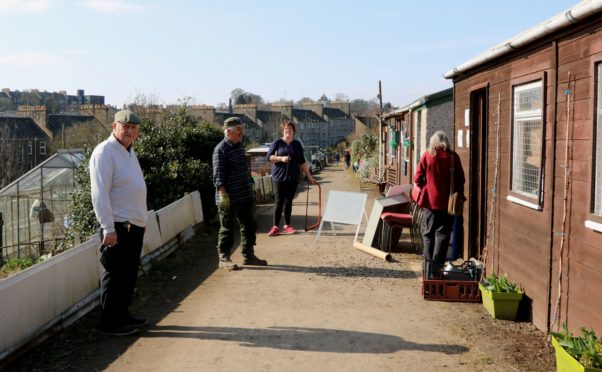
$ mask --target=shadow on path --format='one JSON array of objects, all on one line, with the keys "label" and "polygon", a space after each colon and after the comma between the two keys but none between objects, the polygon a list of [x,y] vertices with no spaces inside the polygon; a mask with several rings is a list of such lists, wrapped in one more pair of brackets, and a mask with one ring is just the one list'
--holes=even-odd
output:
[{"label": "shadow on path", "polygon": [[384,334],[333,329],[293,327],[245,328],[223,327],[197,327],[164,325],[152,327],[140,337],[175,338],[191,338],[203,340],[217,340],[238,342],[240,346],[253,347],[263,347],[284,350],[292,350],[316,352],[354,353],[386,354],[404,350],[435,352],[447,354],[459,354],[469,351],[467,347],[459,345],[433,344],[421,344],[405,340],[397,336]]},{"label": "shadow on path", "polygon": [[361,277],[368,278],[372,277],[377,278],[390,278],[413,279],[417,278],[419,275],[416,271],[408,270],[399,270],[382,268],[378,268],[362,266],[339,266],[341,267],[323,266],[308,267],[289,265],[270,265],[266,267],[250,266],[244,266],[244,270],[273,270],[289,272],[304,273],[317,274],[317,275],[333,277]]}]

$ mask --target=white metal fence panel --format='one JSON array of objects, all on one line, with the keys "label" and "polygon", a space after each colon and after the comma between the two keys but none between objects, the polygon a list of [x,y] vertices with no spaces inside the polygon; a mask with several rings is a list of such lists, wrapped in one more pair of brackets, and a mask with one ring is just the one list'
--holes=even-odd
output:
[{"label": "white metal fence panel", "polygon": [[147,224],[144,236],[143,246],[141,256],[142,257],[152,252],[163,244],[157,216],[156,211],[152,210],[147,212]]},{"label": "white metal fence panel", "polygon": [[[14,349],[38,336],[50,323],[60,321],[67,311],[79,303],[98,289],[103,268],[99,261],[99,253],[100,240],[98,234],[94,234],[88,241],[4,280],[0,281],[0,360]],[[203,219],[200,195],[197,191],[173,203],[157,212],[149,211],[142,256],[150,253],[173,238],[190,225],[194,225]]]},{"label": "white metal fence panel", "polygon": [[195,219],[195,224],[198,224],[204,221],[203,211],[202,208],[202,204],[199,191],[195,191],[190,194],[192,201],[192,206]]},{"label": "white metal fence panel", "polygon": [[40,329],[98,288],[99,284],[99,240],[97,236],[82,244],[21,272],[0,282],[0,353],[33,337]]},{"label": "white metal fence panel", "polygon": [[195,215],[193,211],[192,197],[188,195],[179,200],[161,209],[156,212],[158,217],[163,244],[174,238],[189,225],[195,225]]}]

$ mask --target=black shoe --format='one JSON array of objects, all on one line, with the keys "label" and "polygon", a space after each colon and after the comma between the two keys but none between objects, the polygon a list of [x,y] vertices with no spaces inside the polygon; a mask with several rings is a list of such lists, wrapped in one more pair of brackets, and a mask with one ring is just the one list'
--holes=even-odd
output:
[{"label": "black shoe", "polygon": [[126,336],[134,334],[138,332],[139,330],[135,326],[128,324],[124,324],[122,325],[107,329],[103,329],[102,332],[103,335],[120,336]]},{"label": "black shoe", "polygon": [[243,265],[260,266],[267,266],[267,261],[259,258],[254,255],[252,255],[247,257],[246,257],[243,262]]},{"label": "black shoe", "polygon": [[129,316],[126,323],[134,327],[143,327],[148,325],[148,320],[144,318],[140,318],[130,315]]}]

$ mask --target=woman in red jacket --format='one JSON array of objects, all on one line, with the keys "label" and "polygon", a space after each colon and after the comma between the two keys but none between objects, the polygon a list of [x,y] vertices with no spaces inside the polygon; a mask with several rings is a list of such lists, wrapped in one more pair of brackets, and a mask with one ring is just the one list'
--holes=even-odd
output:
[{"label": "woman in red jacket", "polygon": [[452,230],[454,217],[449,215],[447,211],[450,188],[450,170],[452,166],[452,158],[455,171],[455,190],[461,191],[464,187],[465,179],[464,173],[459,156],[452,150],[448,136],[444,131],[436,131],[430,139],[430,149],[423,154],[420,160],[414,178],[415,184],[421,188],[421,193],[417,203],[423,210],[423,217],[421,227],[424,245],[424,261],[433,261],[438,265],[444,265]]}]

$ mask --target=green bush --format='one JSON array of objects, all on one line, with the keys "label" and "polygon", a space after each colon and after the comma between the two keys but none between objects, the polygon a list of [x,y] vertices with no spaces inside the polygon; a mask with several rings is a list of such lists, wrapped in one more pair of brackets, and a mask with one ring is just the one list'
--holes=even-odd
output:
[{"label": "green bush", "polygon": [[[175,111],[167,112],[163,117],[160,125],[149,119],[143,119],[135,146],[147,187],[148,208],[157,210],[181,198],[187,193],[197,190],[200,192],[205,219],[209,219],[215,215],[217,211],[214,200],[214,188],[212,178],[212,151],[223,137],[223,132],[219,127],[204,122],[199,124],[195,117],[189,114],[185,104]],[[90,149],[85,149],[85,160],[76,168],[74,176],[75,182],[72,205],[65,239],[61,244],[60,249],[65,250],[75,245],[79,239],[84,240],[96,232],[97,223],[92,204],[89,171]]]},{"label": "green bush", "polygon": [[73,202],[71,205],[70,214],[65,234],[65,240],[59,244],[59,251],[67,249],[75,245],[79,241],[83,241],[95,233],[97,227],[97,223],[92,204],[91,195],[91,189],[89,171],[89,162],[91,154],[90,148],[84,147],[84,158],[81,164],[74,169],[74,177]]},{"label": "green bush", "polygon": [[22,258],[12,258],[7,260],[0,268],[0,272],[4,275],[8,275],[22,270],[28,267],[32,266],[38,262],[38,259],[27,257]]},{"label": "green bush", "polygon": [[490,275],[492,276],[486,277],[483,281],[483,286],[488,290],[492,292],[519,293],[519,289],[516,283],[508,281],[507,273],[502,277],[498,277],[495,272]]},{"label": "green bush", "polygon": [[214,147],[223,139],[223,129],[205,122],[199,123],[197,119],[188,112],[186,104],[173,111],[168,112],[163,115],[160,125],[148,119],[143,119],[138,140],[135,145],[136,151],[144,174],[147,187],[148,208],[156,210],[165,206],[182,197],[187,193],[198,190],[201,195],[204,216],[209,218],[216,214],[214,199],[214,188],[212,178],[212,155]]},{"label": "green bush", "polygon": [[378,140],[375,136],[364,134],[361,138],[352,142],[351,147],[351,153],[352,163],[355,163],[363,159],[363,163],[360,163],[360,167],[357,172],[364,178],[369,178],[375,171],[379,167],[378,152]]},{"label": "green bush", "polygon": [[579,337],[575,336],[569,331],[566,322],[563,325],[563,331],[559,333],[555,332],[551,332],[561,346],[572,356],[582,364],[585,368],[602,368],[602,340],[598,340],[596,333],[592,330],[581,326],[582,336]]}]

